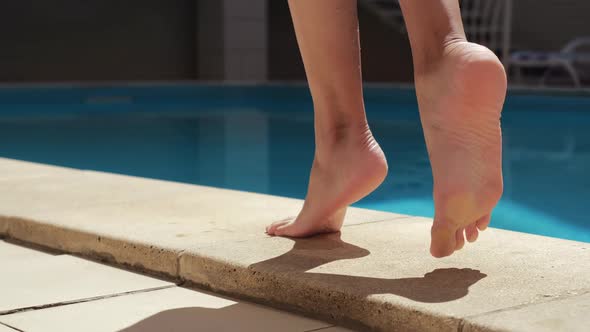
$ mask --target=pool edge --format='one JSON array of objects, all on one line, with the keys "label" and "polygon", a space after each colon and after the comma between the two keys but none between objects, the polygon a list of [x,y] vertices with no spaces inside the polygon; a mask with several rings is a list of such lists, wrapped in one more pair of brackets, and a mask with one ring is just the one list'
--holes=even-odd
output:
[{"label": "pool edge", "polygon": [[[282,253],[292,246],[286,239],[264,238],[248,235],[232,238],[230,245],[239,248],[238,243],[257,243],[262,247],[261,252],[242,254],[221,252],[219,247],[226,243],[209,243],[205,245],[185,245],[177,247],[160,242],[139,241],[121,236],[121,232],[111,232],[106,228],[91,230],[92,225],[82,225],[80,217],[49,210],[33,213],[30,217],[25,210],[15,215],[14,211],[0,205],[0,237],[24,242],[125,266],[134,270],[162,275],[235,296],[333,321],[347,318],[346,325],[357,327],[362,325],[377,330],[388,330],[393,327],[409,329],[461,331],[493,331],[505,329],[512,330],[513,325],[491,324],[475,320],[472,316],[442,315],[435,311],[423,310],[405,302],[389,302],[371,298],[363,298],[345,290],[341,293],[326,288],[324,284],[301,283],[297,276],[298,271],[288,273],[290,267],[281,265],[276,269],[254,264],[248,260],[257,262],[263,257],[275,257],[273,252]],[[0,180],[15,186],[31,186],[31,193],[24,189],[21,197],[32,197],[36,200],[53,199],[60,194],[45,186],[37,191],[33,172],[39,179],[55,178],[59,181],[77,181],[82,177],[96,177],[95,173],[4,159],[0,158],[0,166],[13,171],[4,172]],[[170,184],[176,194],[182,195],[196,191],[218,196],[231,195],[253,201],[267,199],[274,204],[284,204],[289,210],[300,201],[269,196],[224,190],[203,191],[203,187],[190,185]],[[573,252],[577,258],[580,250],[587,250],[587,244],[571,241],[527,235],[527,239],[548,246],[555,246],[560,254]],[[350,225],[362,226],[390,220],[402,223],[414,223],[420,229],[425,228],[414,217],[391,214],[377,214],[354,222]],[[560,289],[554,299],[565,299],[590,292],[590,283],[582,282]],[[131,187],[130,193],[134,192],[137,182],[124,183],[131,177],[101,173],[100,183],[109,178],[123,187]],[[141,185],[157,191],[166,186],[165,181],[149,180],[141,180]],[[547,298],[542,297],[535,301],[521,302],[517,309],[534,306],[546,302]],[[479,312],[477,319],[496,314],[497,310],[487,312]],[[514,232],[498,231],[499,237],[514,237]],[[552,271],[551,275],[562,274],[564,279],[568,279],[568,271]],[[516,243],[517,251],[526,256],[525,248]],[[1,196],[10,194],[10,186],[1,186],[6,190]],[[581,324],[590,322],[587,317],[579,317]],[[339,295],[343,309],[335,307]],[[359,216],[370,212],[354,209]],[[507,311],[516,310],[515,306],[501,308]],[[301,252],[294,256],[308,260],[309,256],[298,256]],[[272,296],[264,289],[270,289],[274,292]],[[109,202],[104,208],[108,208],[114,203]],[[585,269],[590,274],[590,266]],[[249,254],[259,255],[252,258]]]}]

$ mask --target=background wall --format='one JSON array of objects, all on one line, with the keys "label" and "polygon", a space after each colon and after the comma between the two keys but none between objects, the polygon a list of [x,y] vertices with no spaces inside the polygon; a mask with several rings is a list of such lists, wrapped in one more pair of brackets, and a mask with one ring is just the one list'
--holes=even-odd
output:
[{"label": "background wall", "polygon": [[513,49],[553,50],[557,50],[563,47],[568,41],[577,36],[586,36],[590,37],[590,0],[513,0],[514,11],[512,36],[513,40],[512,45]]},{"label": "background wall", "polygon": [[[78,81],[113,80],[304,80],[305,76],[298,50],[286,0],[103,0],[99,1],[59,0],[0,0],[0,82]],[[589,0],[514,0],[513,49],[557,50],[575,36],[590,36]],[[364,80],[378,82],[410,82],[412,78],[411,54],[407,37],[399,31],[386,25],[371,13],[361,8],[359,14]]]},{"label": "background wall", "polygon": [[[359,19],[363,76],[364,80],[378,82],[396,81],[407,82],[412,80],[411,53],[407,37],[396,30],[392,29],[361,7],[359,11]],[[305,80],[304,68],[300,57],[289,11],[287,1],[269,1],[269,28],[268,32],[269,52],[269,79],[274,80]]]},{"label": "background wall", "polygon": [[112,0],[90,1],[68,0],[20,0],[16,1],[2,0],[0,14],[0,80],[5,82],[34,81],[111,80],[184,79],[194,78],[196,73],[195,27],[194,23],[195,2],[190,0]]}]

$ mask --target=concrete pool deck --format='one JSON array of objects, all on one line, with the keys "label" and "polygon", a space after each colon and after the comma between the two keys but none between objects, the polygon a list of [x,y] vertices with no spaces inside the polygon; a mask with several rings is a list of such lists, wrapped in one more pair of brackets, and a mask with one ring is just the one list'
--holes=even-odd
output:
[{"label": "concrete pool deck", "polygon": [[16,240],[130,267],[139,271],[166,276],[169,280],[184,281],[214,291],[305,314],[357,329],[439,331],[526,331],[585,330],[590,324],[590,244],[494,229],[486,230],[477,242],[449,258],[435,259],[428,254],[430,219],[359,209],[350,209],[342,233],[297,240],[271,237],[264,234],[264,226],[271,222],[297,215],[301,200],[89,171],[83,171],[0,158],[0,237]]},{"label": "concrete pool deck", "polygon": [[243,301],[239,301],[194,289],[183,287],[179,284],[147,276],[64,254],[34,250],[0,240],[0,259],[3,269],[0,278],[0,332],[44,332],[48,331],[71,332],[97,332],[112,331],[139,332],[234,331],[255,332],[264,331],[307,332],[317,331],[328,332],[353,332],[332,324],[299,316]]}]

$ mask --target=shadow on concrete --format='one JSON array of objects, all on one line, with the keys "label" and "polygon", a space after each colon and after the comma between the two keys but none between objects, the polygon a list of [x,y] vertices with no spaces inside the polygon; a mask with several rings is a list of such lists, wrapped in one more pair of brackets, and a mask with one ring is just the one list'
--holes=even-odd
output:
[{"label": "shadow on concrete", "polygon": [[[146,318],[126,328],[119,330],[119,332],[186,332],[205,331],[250,332],[271,331],[300,332],[308,330],[316,330],[321,323],[290,317],[281,312],[273,311],[246,303],[237,303],[221,308],[189,307],[166,310]],[[330,326],[326,322],[323,326]]]},{"label": "shadow on concrete", "polygon": [[[262,272],[288,274],[290,278],[295,278],[299,281],[316,285],[325,285],[330,289],[338,289],[362,298],[375,294],[392,294],[404,297],[414,301],[426,303],[441,303],[459,299],[467,295],[469,287],[487,276],[478,270],[450,268],[433,270],[421,277],[401,278],[393,279],[308,272],[325,264],[340,260],[360,258],[370,255],[370,251],[352,244],[342,241],[338,232],[305,239],[293,239],[294,245],[290,251],[277,257],[251,265],[249,269]],[[178,332],[201,331],[303,331],[302,327],[283,314],[276,311],[261,310],[256,306],[245,303],[237,303],[221,308],[191,307],[173,309],[160,312],[119,331],[122,332],[149,332],[172,331]]]},{"label": "shadow on concrete", "polygon": [[288,252],[280,256],[254,264],[248,267],[256,271],[279,273],[288,273],[299,281],[315,285],[324,285],[329,289],[340,289],[362,298],[375,294],[392,294],[404,297],[414,301],[428,303],[438,303],[447,302],[459,299],[467,295],[469,287],[487,276],[479,271],[467,268],[463,269],[452,268],[436,269],[420,277],[392,279],[348,275],[326,274],[307,271],[338,260],[353,259],[370,255],[370,251],[352,244],[342,241],[339,233],[332,233],[305,239],[293,239],[294,247]]}]

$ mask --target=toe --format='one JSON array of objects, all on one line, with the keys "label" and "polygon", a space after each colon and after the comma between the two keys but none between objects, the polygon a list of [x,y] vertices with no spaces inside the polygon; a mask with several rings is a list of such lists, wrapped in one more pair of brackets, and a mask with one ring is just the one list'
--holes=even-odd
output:
[{"label": "toe", "polygon": [[448,256],[454,252],[457,245],[457,237],[456,235],[457,229],[446,223],[436,220],[435,220],[431,230],[431,244],[430,251],[433,256],[438,258]]},{"label": "toe", "polygon": [[489,214],[485,216],[476,221],[476,225],[478,229],[482,231],[486,229],[487,228],[489,224],[491,219],[491,215]]},{"label": "toe", "polygon": [[459,228],[455,233],[455,251],[460,250],[464,247],[465,243],[465,229],[463,228]]},{"label": "toe", "polygon": [[282,220],[274,222],[270,225],[266,227],[266,233],[270,235],[279,235],[277,234],[276,233],[277,229],[280,227],[290,223],[292,221],[289,219],[285,219],[287,220]]},{"label": "toe", "polygon": [[472,223],[465,228],[465,232],[466,238],[468,242],[473,242],[477,240],[479,232],[477,227],[476,223]]},{"label": "toe", "polygon": [[289,222],[279,226],[278,226],[275,232],[275,235],[279,236],[294,237],[304,237],[308,235],[309,235],[309,230],[305,228],[303,224],[301,223],[293,222]]}]

